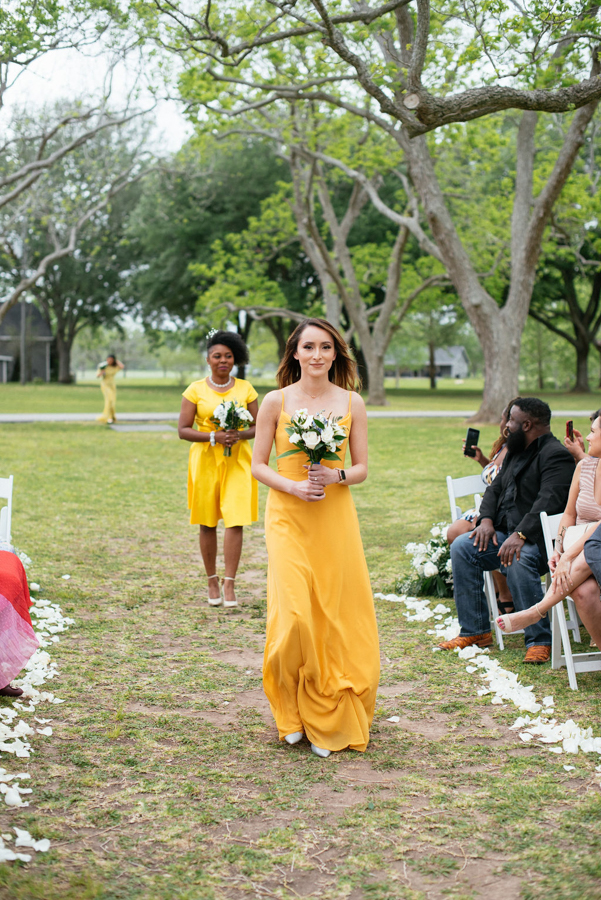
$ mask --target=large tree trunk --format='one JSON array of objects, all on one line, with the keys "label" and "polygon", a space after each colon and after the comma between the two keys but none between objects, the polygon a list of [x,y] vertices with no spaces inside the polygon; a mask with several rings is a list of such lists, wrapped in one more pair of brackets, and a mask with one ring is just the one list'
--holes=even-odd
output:
[{"label": "large tree trunk", "polygon": [[588,370],[588,359],[590,347],[589,341],[577,340],[575,348],[576,350],[576,381],[572,391],[576,393],[590,393]]},{"label": "large tree trunk", "polygon": [[486,389],[480,408],[470,421],[477,422],[498,422],[502,411],[510,401],[519,395],[519,382],[518,377],[522,327],[520,323],[513,322],[504,316],[495,322],[491,316],[488,328],[479,328],[478,335],[484,353],[484,372]]},{"label": "large tree trunk", "polygon": [[380,406],[386,406],[386,395],[384,385],[384,352],[379,353],[374,348],[364,348],[363,353],[368,373],[368,394],[367,403],[371,405]]},{"label": "large tree trunk", "polygon": [[68,384],[72,383],[71,368],[71,353],[73,340],[66,338],[59,332],[56,336],[56,342],[58,357],[58,382],[62,384]]}]

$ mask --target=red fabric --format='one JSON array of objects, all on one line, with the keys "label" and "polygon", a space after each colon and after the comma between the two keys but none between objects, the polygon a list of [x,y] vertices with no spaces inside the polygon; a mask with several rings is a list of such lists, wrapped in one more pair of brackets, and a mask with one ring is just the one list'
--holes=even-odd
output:
[{"label": "red fabric", "polygon": [[19,558],[13,553],[6,551],[0,551],[0,592],[10,603],[22,619],[31,626],[32,622],[29,613],[29,608],[32,604],[25,570]]}]

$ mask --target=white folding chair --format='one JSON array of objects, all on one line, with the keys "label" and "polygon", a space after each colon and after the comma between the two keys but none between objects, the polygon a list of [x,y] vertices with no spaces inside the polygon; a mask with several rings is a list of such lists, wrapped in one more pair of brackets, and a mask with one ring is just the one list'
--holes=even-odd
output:
[{"label": "white folding chair", "polygon": [[13,480],[13,475],[5,478],[0,478],[0,499],[7,499],[7,504],[0,509],[0,541],[5,541],[11,544],[11,528],[12,506]]},{"label": "white folding chair", "polygon": [[[481,496],[478,492],[483,489],[482,477],[478,474],[454,479],[448,476],[446,480],[450,506],[452,523],[462,516],[462,511],[456,500],[473,493],[476,510],[480,507]],[[496,592],[492,572],[483,572],[484,591],[488,607],[492,627],[500,650],[504,650],[503,633],[496,621],[499,615],[496,599]]]},{"label": "white folding chair", "polygon": [[470,503],[474,494],[482,490],[483,484],[480,474],[477,474],[453,479],[450,475],[446,478],[451,514],[451,523],[460,518],[463,512],[457,503],[457,498],[462,498],[470,495]]},{"label": "white folding chair", "polygon": [[[580,632],[578,615],[573,600],[566,597],[568,612],[567,620],[563,602],[556,604],[552,609],[552,651],[551,656],[552,668],[557,669],[564,665],[567,669],[570,688],[578,691],[576,672],[582,672],[601,671],[601,652],[572,653],[569,630],[572,631],[575,642],[580,643]],[[554,541],[557,535],[562,514],[548,516],[544,511],[540,515],[546,551],[550,558],[554,551]],[[547,576],[547,585],[550,586],[550,576]]]}]

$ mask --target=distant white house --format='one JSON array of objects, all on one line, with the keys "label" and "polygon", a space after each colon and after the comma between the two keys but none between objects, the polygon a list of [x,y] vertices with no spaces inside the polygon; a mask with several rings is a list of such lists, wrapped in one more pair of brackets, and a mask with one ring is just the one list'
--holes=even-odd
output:
[{"label": "distant white house", "polygon": [[[436,368],[438,377],[462,378],[467,378],[469,374],[469,359],[465,350],[464,346],[451,346],[451,347],[436,349],[434,355]],[[429,369],[427,366],[422,371],[424,375],[429,375]]]},{"label": "distant white house", "polygon": [[[470,363],[464,346],[452,346],[435,350],[436,376],[463,379],[469,376]],[[427,357],[427,349],[425,348],[420,360],[416,360],[414,364],[399,364],[393,359],[386,359],[385,366],[386,374],[390,376],[399,375],[406,377],[429,376],[429,366],[422,361]]]}]

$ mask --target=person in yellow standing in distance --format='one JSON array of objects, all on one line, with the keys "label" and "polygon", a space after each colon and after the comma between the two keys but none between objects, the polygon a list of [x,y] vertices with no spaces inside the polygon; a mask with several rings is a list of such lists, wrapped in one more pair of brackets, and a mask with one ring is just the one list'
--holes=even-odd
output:
[{"label": "person in yellow standing in distance", "polygon": [[[246,365],[249,360],[248,348],[237,332],[215,331],[209,335],[206,360],[212,373],[205,378],[192,383],[183,394],[178,429],[180,439],[191,442],[188,473],[188,502],[191,524],[200,525],[200,551],[208,580],[208,604],[214,606],[233,607],[237,605],[234,583],[241,554],[243,539],[243,527],[258,520],[258,484],[251,475],[251,451],[249,442],[255,435],[255,422],[258,410],[257,392],[249,382],[230,375],[234,366]],[[216,408],[220,403],[235,400],[252,415],[253,423],[247,429],[223,431],[211,421]],[[225,573],[222,598],[217,571],[217,524],[220,519],[224,520],[225,529],[224,546]],[[231,456],[224,456],[224,448],[231,448]]]},{"label": "person in yellow standing in distance", "polygon": [[[310,318],[298,326],[289,339],[276,377],[281,390],[266,394],[258,416],[252,470],[256,478],[270,488],[265,517],[268,556],[267,629],[262,681],[282,740],[294,745],[306,735],[316,756],[325,757],[344,748],[365,751],[374,712],[380,667],[378,635],[373,598],[356,511],[349,487],[366,481],[368,460],[367,419],[364,401],[354,390],[357,383],[356,366],[341,335],[328,321]],[[308,466],[305,453],[281,457],[292,448],[286,429],[295,413],[303,408],[312,416],[323,411],[338,418],[348,435],[337,452],[338,459]],[[276,474],[268,464],[274,439],[278,458]],[[343,467],[348,444],[351,456],[350,468]]]},{"label": "person in yellow standing in distance", "polygon": [[113,354],[109,354],[105,363],[100,364],[96,373],[96,377],[101,379],[100,387],[103,394],[105,403],[102,415],[96,420],[107,425],[116,422],[116,390],[115,377],[119,371],[124,370],[124,364],[119,361]]}]

